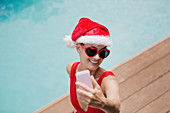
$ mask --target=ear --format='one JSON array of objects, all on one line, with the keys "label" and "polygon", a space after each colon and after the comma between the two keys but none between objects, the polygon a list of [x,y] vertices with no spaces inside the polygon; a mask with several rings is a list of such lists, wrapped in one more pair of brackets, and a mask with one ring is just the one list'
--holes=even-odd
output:
[{"label": "ear", "polygon": [[79,54],[80,54],[81,50],[80,52],[80,44],[78,42],[76,45],[76,49]]}]

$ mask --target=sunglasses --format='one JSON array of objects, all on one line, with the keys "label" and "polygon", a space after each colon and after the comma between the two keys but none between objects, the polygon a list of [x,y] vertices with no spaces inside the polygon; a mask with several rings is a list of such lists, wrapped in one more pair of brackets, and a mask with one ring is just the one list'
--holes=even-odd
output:
[{"label": "sunglasses", "polygon": [[85,47],[84,44],[80,44],[85,50],[85,51],[87,55],[87,56],[92,57],[96,55],[97,54],[98,54],[100,58],[104,59],[105,58],[110,54],[110,50],[108,49],[102,49],[98,51],[97,48],[89,46]]}]

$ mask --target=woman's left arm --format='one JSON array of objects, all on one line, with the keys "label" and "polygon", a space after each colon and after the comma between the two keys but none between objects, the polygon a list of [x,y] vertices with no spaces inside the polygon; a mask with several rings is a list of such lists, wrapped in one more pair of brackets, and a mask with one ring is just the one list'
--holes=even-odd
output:
[{"label": "woman's left arm", "polygon": [[105,97],[104,95],[101,88],[92,75],[91,80],[92,78],[93,87],[94,87],[93,89],[87,86],[86,85],[79,82],[76,82],[77,86],[83,88],[83,91],[82,89],[78,89],[77,92],[80,96],[80,100],[81,102],[90,106],[96,108],[100,109],[107,113],[119,113],[120,109],[120,101],[119,86],[114,76],[109,76],[104,78],[101,85],[106,95]]}]

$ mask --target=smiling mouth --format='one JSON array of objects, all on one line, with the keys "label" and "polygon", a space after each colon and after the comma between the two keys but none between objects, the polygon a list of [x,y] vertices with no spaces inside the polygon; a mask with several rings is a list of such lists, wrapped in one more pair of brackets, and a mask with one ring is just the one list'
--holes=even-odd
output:
[{"label": "smiling mouth", "polygon": [[93,64],[98,64],[99,62],[100,61],[89,60],[89,62],[91,62]]}]

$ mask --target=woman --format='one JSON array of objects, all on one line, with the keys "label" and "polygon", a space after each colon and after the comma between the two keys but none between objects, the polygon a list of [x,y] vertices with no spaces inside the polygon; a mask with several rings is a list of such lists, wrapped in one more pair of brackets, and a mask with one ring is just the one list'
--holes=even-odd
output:
[{"label": "woman", "polygon": [[[100,67],[100,65],[107,56],[109,55],[110,51],[107,47],[112,45],[112,43],[108,29],[104,26],[87,18],[81,18],[72,33],[71,37],[68,37],[68,36],[64,39],[68,47],[72,48],[75,47],[80,57],[80,62],[70,63],[66,66],[67,71],[70,76],[70,96],[72,104],[75,108],[74,113],[119,113],[120,109],[120,101],[119,86],[114,74],[111,72],[104,69]],[[90,72],[93,88],[91,88],[80,82],[76,82],[76,75],[75,77],[76,72],[82,71],[85,70],[89,70]]]}]

